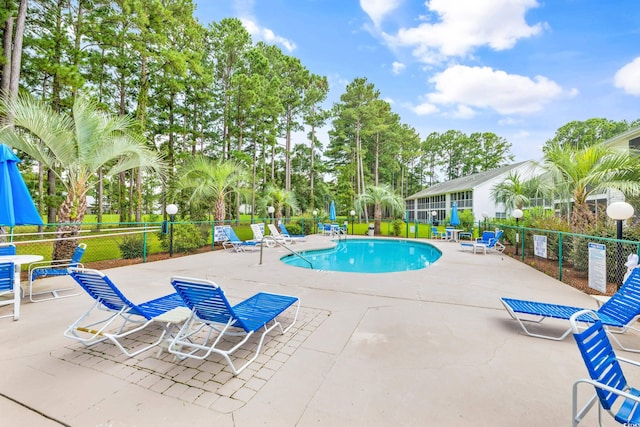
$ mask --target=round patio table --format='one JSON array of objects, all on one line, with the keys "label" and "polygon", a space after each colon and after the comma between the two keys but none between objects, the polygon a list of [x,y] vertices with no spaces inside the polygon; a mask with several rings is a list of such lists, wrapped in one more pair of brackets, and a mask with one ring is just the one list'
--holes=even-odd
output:
[{"label": "round patio table", "polygon": [[14,321],[19,320],[20,308],[20,295],[21,291],[20,284],[20,279],[21,265],[43,260],[45,258],[41,255],[32,255],[26,254],[24,255],[6,255],[0,256],[0,261],[10,261],[14,263],[14,285],[13,289],[14,295]]}]

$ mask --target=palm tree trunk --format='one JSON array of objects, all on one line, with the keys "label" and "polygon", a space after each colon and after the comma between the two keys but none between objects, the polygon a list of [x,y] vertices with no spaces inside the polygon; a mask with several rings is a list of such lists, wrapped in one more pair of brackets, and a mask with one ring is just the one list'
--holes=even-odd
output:
[{"label": "palm tree trunk", "polygon": [[74,190],[70,189],[67,197],[59,209],[59,224],[56,230],[56,238],[61,239],[54,242],[52,258],[54,260],[70,259],[78,243],[78,238],[82,223],[86,210],[86,196],[78,196]]},{"label": "palm tree trunk", "polygon": [[381,223],[382,211],[382,207],[380,203],[375,203],[374,208],[374,234],[376,235],[380,235],[381,233]]}]

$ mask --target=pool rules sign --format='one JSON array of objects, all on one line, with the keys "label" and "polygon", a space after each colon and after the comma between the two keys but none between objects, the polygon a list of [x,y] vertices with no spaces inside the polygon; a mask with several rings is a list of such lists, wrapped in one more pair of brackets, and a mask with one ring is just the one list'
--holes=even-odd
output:
[{"label": "pool rules sign", "polygon": [[588,243],[589,263],[589,287],[602,293],[606,293],[606,245],[594,243]]}]

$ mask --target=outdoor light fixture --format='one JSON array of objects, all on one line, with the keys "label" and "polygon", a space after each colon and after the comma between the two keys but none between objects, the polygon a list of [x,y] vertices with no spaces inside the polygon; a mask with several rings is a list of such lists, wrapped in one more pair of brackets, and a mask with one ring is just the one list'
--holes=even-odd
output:
[{"label": "outdoor light fixture", "polygon": [[[518,226],[519,221],[522,217],[523,215],[523,211],[519,209],[516,209],[512,211],[512,215],[516,220],[516,226]],[[519,227],[516,231],[516,239],[515,255],[517,256],[519,253],[519,241],[520,231]]]},{"label": "outdoor light fixture", "polygon": [[273,215],[275,211],[275,208],[273,206],[269,206],[267,209],[268,212],[270,217],[271,223],[273,223]]},{"label": "outdoor light fixture", "polygon": [[173,254],[173,225],[175,217],[178,211],[178,206],[174,204],[170,204],[166,206],[166,212],[169,216],[170,217],[169,246],[169,254],[171,258]]},{"label": "outdoor light fixture", "polygon": [[626,202],[614,202],[609,205],[606,210],[607,215],[612,219],[617,221],[617,238],[618,242],[616,244],[616,283],[619,289],[622,284],[624,276],[622,247],[622,243],[620,241],[623,237],[623,222],[633,216],[634,212],[633,206]]},{"label": "outdoor light fixture", "polygon": [[317,219],[318,211],[314,209],[312,213],[314,217],[314,223],[315,233],[319,232],[318,231],[317,227],[318,223]]},{"label": "outdoor light fixture", "polygon": [[351,233],[353,236],[354,232],[354,222],[355,210],[351,210],[350,212],[351,218],[351,229],[352,227]]}]

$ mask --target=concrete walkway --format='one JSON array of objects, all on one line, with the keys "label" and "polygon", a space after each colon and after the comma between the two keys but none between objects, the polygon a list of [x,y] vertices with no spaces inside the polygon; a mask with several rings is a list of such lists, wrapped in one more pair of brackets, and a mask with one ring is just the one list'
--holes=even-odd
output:
[{"label": "concrete walkway", "polygon": [[[173,274],[215,280],[234,303],[261,291],[298,295],[302,303],[298,322],[286,336],[271,332],[259,360],[235,378],[219,359],[177,362],[167,352],[156,358],[156,351],[148,351],[135,358],[124,358],[112,345],[100,344],[88,349],[62,335],[65,328],[90,307],[92,300],[86,295],[39,303],[23,303],[21,320],[1,319],[0,413],[3,425],[54,426],[263,426],[570,426],[572,383],[587,374],[571,336],[561,343],[525,336],[499,303],[500,295],[596,308],[594,299],[504,255],[463,252],[459,244],[433,240],[443,255],[435,264],[423,270],[389,274],[355,274],[308,270],[284,265],[277,259],[288,253],[283,247],[265,249],[261,266],[259,253],[212,252],[164,261],[104,270],[130,300],[140,302],[172,292],[169,280]],[[294,245],[297,250],[331,246],[329,237],[310,236],[307,242]],[[558,331],[569,326],[567,322],[549,322],[544,329]],[[46,285],[72,280],[68,277],[42,280]],[[583,425],[596,425],[595,416],[588,416]],[[640,384],[640,376],[631,376],[630,381]],[[635,355],[621,352],[623,356],[633,359]]]}]

